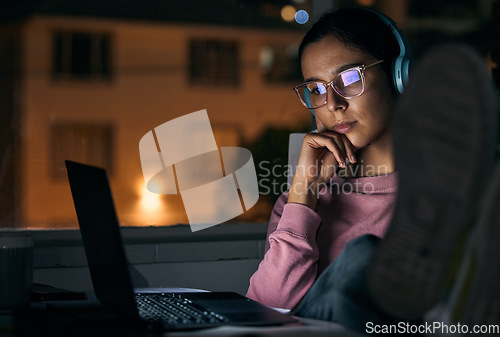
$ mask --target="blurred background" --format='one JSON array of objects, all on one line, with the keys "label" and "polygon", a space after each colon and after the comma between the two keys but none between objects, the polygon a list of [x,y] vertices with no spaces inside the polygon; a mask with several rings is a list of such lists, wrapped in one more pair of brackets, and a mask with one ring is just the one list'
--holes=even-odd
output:
[{"label": "blurred background", "polygon": [[218,146],[242,146],[251,150],[258,173],[260,196],[258,204],[232,222],[267,222],[274,200],[286,189],[288,134],[312,129],[311,115],[299,102],[291,88],[302,81],[297,58],[297,49],[303,35],[319,15],[326,11],[347,6],[362,6],[377,9],[392,17],[407,34],[416,58],[433,45],[450,40],[458,40],[471,44],[484,58],[492,73],[493,80],[498,84],[499,36],[499,1],[491,0],[193,0],[189,1],[144,0],[10,0],[3,4],[0,14],[0,228],[58,229],[78,227],[64,167],[64,160],[69,159],[103,167],[108,169],[121,226],[168,226],[188,223],[180,196],[152,194],[146,190],[141,168],[138,144],[143,135],[155,127],[177,117],[203,109],[207,110]]}]

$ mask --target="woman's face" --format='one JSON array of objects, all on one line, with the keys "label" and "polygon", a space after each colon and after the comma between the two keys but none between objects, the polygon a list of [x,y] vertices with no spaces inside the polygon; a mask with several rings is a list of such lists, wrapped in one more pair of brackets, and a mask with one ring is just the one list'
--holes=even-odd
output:
[{"label": "woman's face", "polygon": [[[344,134],[358,150],[368,145],[385,144],[390,141],[389,126],[394,97],[388,80],[380,66],[376,65],[365,70],[365,90],[363,94],[357,97],[346,99],[340,96],[329,86],[328,91],[327,104],[314,110],[318,132],[331,131]],[[318,80],[329,82],[340,72],[348,68],[360,65],[368,65],[378,61],[371,55],[356,48],[344,44],[334,37],[328,36],[316,42],[309,44],[304,50],[301,61],[302,71],[305,81]]]}]

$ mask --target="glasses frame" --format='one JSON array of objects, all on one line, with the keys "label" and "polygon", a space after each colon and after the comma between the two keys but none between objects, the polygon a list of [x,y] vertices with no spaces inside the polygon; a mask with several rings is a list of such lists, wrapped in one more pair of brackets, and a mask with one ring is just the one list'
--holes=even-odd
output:
[{"label": "glasses frame", "polygon": [[[327,104],[328,100],[328,95],[326,95],[324,103],[316,107],[309,107],[303,99],[299,93],[299,88],[306,86],[311,83],[320,83],[324,84],[325,88],[331,87],[338,95],[346,99],[350,99],[359,96],[363,94],[365,90],[365,78],[364,71],[369,68],[379,64],[385,60],[380,60],[368,65],[361,65],[357,66],[344,70],[338,74],[329,82],[325,82],[320,80],[314,81],[308,81],[294,87],[293,89],[297,95],[299,99],[304,106],[309,109],[316,109],[321,107]],[[336,79],[344,73],[353,70],[357,70],[361,75],[361,80],[362,88],[360,93],[352,96],[345,95],[338,90],[333,84]]]}]

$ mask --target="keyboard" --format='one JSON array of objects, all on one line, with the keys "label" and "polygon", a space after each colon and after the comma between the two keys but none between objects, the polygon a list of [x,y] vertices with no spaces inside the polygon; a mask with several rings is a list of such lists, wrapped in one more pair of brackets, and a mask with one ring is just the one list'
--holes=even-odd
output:
[{"label": "keyboard", "polygon": [[165,325],[175,325],[184,324],[188,325],[197,324],[211,324],[224,322],[230,322],[227,318],[204,308],[183,297],[181,293],[136,293],[135,297],[140,317],[147,322]]}]

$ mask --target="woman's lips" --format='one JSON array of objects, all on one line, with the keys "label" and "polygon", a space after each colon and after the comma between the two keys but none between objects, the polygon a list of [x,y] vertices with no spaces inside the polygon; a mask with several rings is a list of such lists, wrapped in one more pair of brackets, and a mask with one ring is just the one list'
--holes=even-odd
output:
[{"label": "woman's lips", "polygon": [[351,131],[355,126],[356,122],[341,122],[336,124],[335,124],[333,128],[334,131],[341,134],[345,134]]}]

